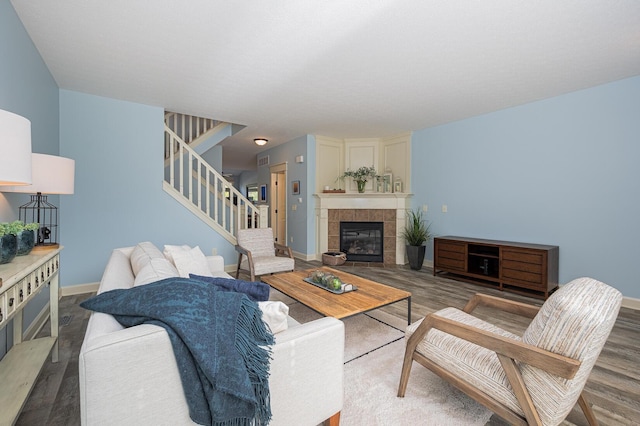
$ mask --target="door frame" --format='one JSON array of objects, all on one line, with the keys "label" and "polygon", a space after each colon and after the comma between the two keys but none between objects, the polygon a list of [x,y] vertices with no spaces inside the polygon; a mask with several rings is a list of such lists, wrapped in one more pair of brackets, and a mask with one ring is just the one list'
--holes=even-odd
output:
[{"label": "door frame", "polygon": [[[280,244],[287,245],[288,235],[288,219],[287,208],[288,202],[287,197],[288,193],[287,189],[288,163],[284,162],[270,166],[270,183],[271,183],[269,192],[270,206],[270,222],[274,235],[274,239],[278,237],[277,233],[278,229],[277,219],[283,215],[285,219],[280,221],[284,223],[284,241],[276,241]],[[282,175],[282,179],[283,183],[281,188],[274,184],[276,175]],[[282,209],[278,209],[280,203],[283,207]],[[276,214],[277,209],[279,213]]]}]

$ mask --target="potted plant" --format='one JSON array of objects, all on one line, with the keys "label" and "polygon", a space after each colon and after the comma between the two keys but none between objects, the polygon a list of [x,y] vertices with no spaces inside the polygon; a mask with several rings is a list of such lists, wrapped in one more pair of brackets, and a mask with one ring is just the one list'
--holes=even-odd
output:
[{"label": "potted plant", "polygon": [[405,239],[407,256],[411,269],[416,270],[420,270],[423,264],[426,250],[425,243],[433,237],[430,231],[430,225],[424,220],[422,211],[418,209],[407,211],[407,220],[404,228],[400,235]]},{"label": "potted plant", "polygon": [[10,232],[9,225],[8,223],[0,223],[0,264],[10,263],[15,257],[17,253],[17,239],[16,235]]},{"label": "potted plant", "polygon": [[17,256],[21,256],[29,254],[35,246],[36,231],[39,227],[39,223],[33,223],[25,224],[23,221],[17,220],[9,224],[9,232],[17,236]]},{"label": "potted plant", "polygon": [[364,193],[366,184],[369,179],[374,179],[378,177],[378,176],[374,167],[363,166],[354,171],[349,169],[346,170],[338,179],[342,180],[347,177],[351,178],[357,183],[358,193]]}]

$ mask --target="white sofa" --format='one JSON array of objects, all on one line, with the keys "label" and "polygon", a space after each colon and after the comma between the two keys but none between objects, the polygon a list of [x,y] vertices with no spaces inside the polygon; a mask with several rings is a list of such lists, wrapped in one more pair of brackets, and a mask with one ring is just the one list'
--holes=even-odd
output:
[{"label": "white sofa", "polygon": [[[90,317],[79,357],[79,380],[81,404],[81,424],[86,425],[175,425],[194,424],[189,417],[187,405],[169,337],[163,328],[146,324],[124,329],[111,315],[93,312]],[[314,426],[323,422],[337,424],[343,401],[343,372],[344,324],[335,318],[323,318],[301,325],[288,316],[288,329],[275,334],[269,382],[271,397],[272,420],[270,425],[297,426],[309,425]],[[114,289],[132,287],[135,279],[130,260],[133,247],[115,249],[112,253],[100,282],[99,293]],[[206,262],[213,276],[231,278],[224,270],[224,259],[219,256],[208,256]]]}]

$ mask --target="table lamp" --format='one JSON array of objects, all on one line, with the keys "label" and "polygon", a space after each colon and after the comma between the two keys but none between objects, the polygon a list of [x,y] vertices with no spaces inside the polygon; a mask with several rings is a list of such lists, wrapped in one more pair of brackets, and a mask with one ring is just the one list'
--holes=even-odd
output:
[{"label": "table lamp", "polygon": [[29,120],[16,114],[4,110],[0,110],[0,185],[23,185],[31,183],[31,124]]},{"label": "table lamp", "polygon": [[26,223],[39,223],[38,237],[34,249],[54,247],[59,246],[58,239],[58,218],[57,207],[47,201],[47,194],[74,194],[74,181],[75,161],[64,157],[34,153],[31,155],[32,181],[31,185],[17,186],[0,186],[0,192],[8,192],[31,193],[31,201],[19,207],[19,219]]}]

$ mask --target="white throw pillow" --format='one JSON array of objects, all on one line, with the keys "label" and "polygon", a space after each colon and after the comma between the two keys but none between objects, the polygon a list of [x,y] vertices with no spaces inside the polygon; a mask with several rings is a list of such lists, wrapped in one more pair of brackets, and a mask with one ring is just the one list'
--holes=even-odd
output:
[{"label": "white throw pillow", "polygon": [[144,266],[136,276],[134,282],[134,287],[137,286],[151,283],[167,278],[176,277],[180,276],[177,270],[166,258],[152,258],[146,266]]},{"label": "white throw pillow", "polygon": [[181,277],[189,278],[189,274],[208,276],[212,276],[211,271],[209,270],[207,261],[199,246],[197,246],[188,250],[176,250],[171,253],[175,267],[177,268],[178,272]]},{"label": "white throw pillow", "polygon": [[136,245],[131,253],[130,258],[131,265],[134,275],[137,275],[142,268],[148,264],[151,259],[156,258],[163,258],[164,256],[160,251],[153,243],[149,242],[143,242]]},{"label": "white throw pillow", "polygon": [[173,253],[177,252],[178,251],[182,252],[183,251],[187,251],[191,250],[191,247],[187,245],[164,245],[163,254],[171,263],[175,265],[175,263],[173,257]]},{"label": "white throw pillow", "polygon": [[289,312],[289,307],[281,301],[264,301],[257,303],[262,312],[262,319],[270,328],[272,333],[275,334],[288,329],[287,317]]}]

